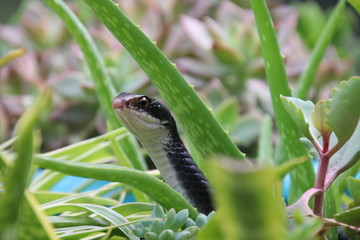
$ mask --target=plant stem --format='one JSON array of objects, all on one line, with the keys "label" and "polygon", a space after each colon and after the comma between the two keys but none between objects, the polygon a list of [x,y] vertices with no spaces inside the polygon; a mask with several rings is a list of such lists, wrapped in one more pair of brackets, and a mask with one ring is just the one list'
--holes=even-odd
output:
[{"label": "plant stem", "polygon": [[330,157],[327,153],[329,148],[330,139],[330,135],[323,135],[323,147],[321,152],[319,152],[320,156],[318,170],[316,179],[315,184],[315,188],[317,189],[321,189],[322,191],[315,195],[314,208],[314,212],[316,216],[322,217],[323,215],[323,205],[324,199],[325,183],[326,175],[328,168]]},{"label": "plant stem", "polygon": [[318,172],[315,184],[315,188],[319,189],[323,190],[322,191],[315,195],[314,208],[314,212],[316,216],[322,217],[323,213],[323,209],[324,191],[325,179],[329,163],[329,158],[328,158],[325,156],[321,156],[320,159],[319,167],[318,168]]}]

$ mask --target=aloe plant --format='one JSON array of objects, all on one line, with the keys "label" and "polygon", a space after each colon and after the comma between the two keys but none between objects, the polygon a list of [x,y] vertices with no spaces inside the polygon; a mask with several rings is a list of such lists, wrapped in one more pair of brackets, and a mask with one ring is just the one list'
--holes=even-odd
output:
[{"label": "aloe plant", "polygon": [[[32,131],[34,124],[46,102],[42,99],[34,107],[35,111],[26,113],[18,124],[14,138],[0,145],[0,167],[5,191],[0,195],[1,217],[0,235],[5,239],[27,239],[25,233],[30,232],[33,238],[63,239],[115,239],[119,238],[138,239],[208,239],[215,236],[219,239],[231,238],[262,239],[312,239],[320,236],[328,225],[344,226],[347,236],[354,237],[359,230],[357,217],[359,212],[358,193],[359,181],[351,176],[359,170],[359,100],[355,94],[360,92],[359,85],[360,79],[356,77],[340,84],[329,99],[314,103],[299,99],[306,98],[319,63],[330,40],[336,21],[343,10],[345,1],[339,2],[313,52],[313,56],[299,83],[296,96],[300,98],[293,97],[269,12],[264,1],[250,1],[256,20],[275,117],[275,123],[279,130],[281,142],[275,155],[272,143],[272,121],[269,116],[263,119],[255,167],[250,166],[245,158],[218,121],[231,126],[236,122],[238,104],[235,98],[224,102],[213,114],[195,92],[194,87],[187,83],[176,68],[144,33],[110,0],[103,1],[85,0],[87,4],[140,65],[171,109],[184,130],[195,158],[206,173],[214,187],[217,212],[207,216],[198,213],[184,198],[158,179],[159,175],[153,171],[146,171],[143,156],[135,141],[117,121],[111,109],[111,99],[116,93],[106,72],[105,65],[93,40],[78,19],[62,1],[44,0],[62,19],[81,49],[95,85],[97,97],[108,122],[108,132],[100,136],[78,142],[50,152],[40,154],[33,150],[33,138],[36,146],[40,140]],[[87,180],[70,193],[55,193],[51,191],[67,174],[105,181],[100,188],[84,192],[95,180]],[[232,54],[235,45],[221,44],[217,38],[213,51],[218,61],[225,65],[243,61],[239,52]],[[292,186],[289,202],[294,204],[287,208],[289,222],[286,221],[285,208],[281,192],[281,178],[291,170]],[[347,186],[354,201],[348,200],[348,209],[344,211],[340,208],[340,198]],[[45,168],[32,183],[28,181],[35,167]],[[312,171],[311,157],[317,158],[320,162],[317,174]],[[336,239],[338,233],[332,228],[327,235],[328,239]],[[129,193],[134,194],[137,202],[125,203]],[[244,83],[242,78],[234,84],[241,89]],[[119,166],[108,165],[118,159]],[[21,181],[14,180],[21,171]],[[315,199],[312,207],[311,199],[314,195]],[[347,116],[347,121],[343,121],[342,116]],[[227,112],[233,117],[227,118]],[[288,223],[293,226],[289,230]]]}]

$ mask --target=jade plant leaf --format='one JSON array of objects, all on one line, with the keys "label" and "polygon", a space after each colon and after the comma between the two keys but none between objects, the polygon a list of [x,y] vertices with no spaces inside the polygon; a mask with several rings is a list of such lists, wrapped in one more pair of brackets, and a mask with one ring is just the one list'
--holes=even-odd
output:
[{"label": "jade plant leaf", "polygon": [[[350,208],[334,216],[337,221],[348,224],[354,226],[359,226],[360,222],[360,217],[359,219],[360,213],[360,202],[354,202],[354,206],[353,206]],[[353,230],[346,228],[344,232],[349,238],[350,239],[356,239],[356,240],[360,239],[358,233],[357,233]]]},{"label": "jade plant leaf", "polygon": [[308,139],[313,142],[319,135],[318,131],[317,131],[312,122],[312,113],[314,109],[314,104],[310,101],[304,101],[298,98],[281,96],[281,99],[283,104],[285,108],[296,124],[303,135]]},{"label": "jade plant leaf", "polygon": [[328,170],[325,181],[325,189],[327,189],[336,178],[340,174],[350,168],[357,163],[360,158],[360,122],[359,122],[356,129],[354,133],[351,137],[345,144],[342,148],[331,157]]},{"label": "jade plant leaf", "polygon": [[329,108],[329,100],[322,100],[315,104],[315,105],[314,109],[312,113],[312,121],[315,128],[320,132],[322,136],[328,136],[332,131],[332,130],[326,121],[327,117],[327,113]]},{"label": "jade plant leaf", "polygon": [[327,122],[331,128],[332,128],[338,139],[338,145],[341,146],[345,144],[347,140],[349,140],[358,124],[360,116],[360,99],[359,95],[360,91],[360,77],[354,77],[349,80],[341,82],[338,88],[333,90],[332,94],[332,98],[329,103],[329,110],[327,114]]},{"label": "jade plant leaf", "polygon": [[357,179],[353,177],[348,177],[347,180],[347,185],[351,195],[354,198],[352,199],[359,198],[360,198],[360,179]]}]

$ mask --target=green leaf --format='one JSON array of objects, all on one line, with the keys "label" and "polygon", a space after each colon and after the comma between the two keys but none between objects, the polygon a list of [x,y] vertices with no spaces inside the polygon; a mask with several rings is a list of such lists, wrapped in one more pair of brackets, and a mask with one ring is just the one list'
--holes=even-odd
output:
[{"label": "green leaf", "polygon": [[348,0],[348,1],[356,10],[360,15],[360,2],[356,0]]},{"label": "green leaf", "polygon": [[[112,223],[116,225],[129,223],[127,219],[111,209],[102,206],[90,204],[78,204],[79,207],[84,208],[102,217]],[[126,234],[131,230],[134,228],[131,224],[127,226],[126,225],[118,228]]]},{"label": "green leaf", "polygon": [[292,118],[303,135],[312,142],[319,136],[318,132],[317,132],[312,123],[312,113],[314,109],[314,104],[310,101],[304,101],[298,98],[289,97],[281,96],[281,99],[284,106],[287,111]]},{"label": "green leaf", "polygon": [[312,113],[312,122],[315,128],[320,132],[322,136],[329,136],[329,135],[332,131],[332,130],[326,121],[327,115],[328,110],[329,100],[322,100],[315,104],[315,105],[314,109]]},{"label": "green leaf", "polygon": [[24,200],[24,193],[29,181],[32,168],[33,153],[34,149],[33,142],[33,130],[35,125],[39,118],[41,112],[47,105],[50,99],[50,92],[46,91],[42,95],[20,118],[16,126],[14,131],[17,138],[15,145],[15,151],[17,155],[14,162],[6,167],[4,175],[4,195],[0,203],[0,239],[16,239],[20,231],[19,231],[23,226],[18,222],[22,212],[21,211]]},{"label": "green leaf", "polygon": [[127,17],[119,8],[116,4],[109,0],[102,1],[100,5],[97,0],[84,0],[93,10],[100,19],[129,52],[148,76],[168,105],[183,128],[188,138],[197,149],[199,160],[206,160],[209,154],[220,153],[238,159],[244,159],[244,155],[239,150],[215,119],[210,111],[195,92],[194,87],[189,85],[186,81],[176,69],[174,64],[172,64],[148,37],[132,22]]},{"label": "green leaf", "polygon": [[347,140],[351,137],[355,129],[358,124],[360,117],[360,99],[359,95],[360,89],[360,77],[354,77],[349,80],[341,82],[338,89],[333,90],[331,99],[329,105],[329,110],[327,116],[327,121],[330,127],[332,128],[338,139],[338,145],[341,146],[345,144]]},{"label": "green leaf", "polygon": [[280,50],[270,13],[266,5],[266,0],[250,0],[251,5],[255,18],[259,36],[261,43],[262,53],[264,60],[266,74],[269,85],[273,107],[275,115],[276,123],[281,138],[279,144],[277,157],[279,157],[278,161],[283,162],[291,159],[295,159],[302,156],[307,156],[309,161],[306,162],[292,171],[290,174],[292,184],[289,201],[292,202],[299,198],[303,193],[313,185],[315,177],[308,151],[300,141],[301,134],[281,103],[280,95],[291,96],[291,91],[285,69],[284,60]]},{"label": "green leaf", "polygon": [[[67,6],[63,1],[48,0],[44,0],[52,9],[64,22],[66,26],[78,44],[84,55],[84,59],[90,71],[91,76],[95,84],[96,94],[106,118],[110,125],[110,130],[121,127],[120,123],[113,112],[112,105],[112,100],[115,95],[115,91],[112,83],[106,72],[105,64],[94,42],[85,27],[71,10]],[[130,136],[121,140],[123,146],[128,158],[133,162],[134,167],[140,170],[147,170],[142,155],[137,150],[137,142],[133,136]]]},{"label": "green leaf", "polygon": [[42,157],[43,158],[38,158],[39,166],[45,168],[76,176],[114,182],[120,182],[136,188],[146,194],[155,201],[167,209],[174,208],[178,211],[185,209],[189,209],[189,213],[191,217],[195,217],[198,213],[183,197],[164,182],[150,175],[138,170],[106,164],[102,164],[82,163],[65,161]]},{"label": "green leaf", "polygon": [[98,217],[78,216],[52,216],[48,217],[50,223],[54,225],[55,228],[60,228],[78,226],[90,225],[93,226],[109,226],[110,222],[102,218]]},{"label": "green leaf", "polygon": [[52,240],[59,239],[55,235],[51,224],[47,221],[46,216],[41,209],[35,198],[33,197],[31,193],[27,192],[25,196],[23,207],[20,218],[20,224],[21,226],[19,231],[17,234],[17,240],[38,239],[47,239]]},{"label": "green leaf", "polygon": [[[146,203],[135,202],[131,203],[127,203],[119,205],[112,208],[113,210],[119,213],[123,216],[128,216],[136,213],[143,212],[151,212],[154,207],[154,204]],[[156,217],[158,217],[157,215]]]},{"label": "green leaf", "polygon": [[226,238],[223,231],[220,231],[219,228],[221,226],[222,222],[222,216],[224,216],[224,214],[221,214],[221,209],[220,209],[215,216],[210,219],[208,223],[204,226],[196,236],[195,240],[199,240],[218,239],[226,239]]},{"label": "green leaf", "polygon": [[[89,191],[81,193],[73,194],[59,193],[45,192],[41,192],[40,196],[39,193],[35,193],[37,198],[38,198],[42,196],[47,198],[47,199],[46,203],[42,204],[43,207],[51,205],[59,204],[60,203],[89,203],[101,205],[115,205],[119,202],[112,199],[97,197],[96,196],[92,196],[96,191],[97,190],[93,191]],[[48,198],[52,198],[55,197],[57,198],[51,200]]]},{"label": "green leaf", "polygon": [[359,122],[355,131],[351,137],[340,150],[335,153],[331,158],[329,164],[328,170],[325,181],[325,189],[327,189],[336,178],[342,173],[353,166],[359,161],[360,157],[360,122]]},{"label": "green leaf", "polygon": [[238,102],[236,98],[227,98],[219,104],[214,112],[215,117],[217,120],[224,128],[225,129],[230,132],[231,131],[235,128],[236,122],[238,118],[238,112],[239,106]]},{"label": "green leaf", "polygon": [[354,198],[352,199],[360,198],[360,179],[357,179],[351,176],[347,178],[347,185],[351,195]]},{"label": "green leaf", "polygon": [[217,214],[221,220],[217,229],[221,230],[225,237],[224,239],[286,239],[287,227],[284,205],[280,192],[276,193],[275,189],[277,183],[280,179],[278,171],[271,168],[251,169],[238,162],[222,158],[221,165],[213,161],[210,169],[211,176],[210,180],[216,191],[215,202],[219,210]]},{"label": "green leaf", "polygon": [[[334,31],[340,18],[345,6],[346,0],[340,0],[337,5],[336,8],[328,20],[326,25],[323,30],[320,37],[317,41],[313,51],[306,67],[299,80],[298,87],[295,95],[301,99],[305,99],[313,82],[314,82],[315,76],[321,61],[332,38],[334,33]],[[313,15],[318,19],[320,17],[317,15]]]},{"label": "green leaf", "polygon": [[[334,216],[337,221],[348,224],[354,226],[359,226],[360,222],[360,217],[359,219],[360,213],[360,207],[359,205],[352,208],[346,210]],[[359,235],[355,231],[347,229],[345,231],[347,236],[351,239],[357,240],[359,239]]]},{"label": "green leaf", "polygon": [[272,128],[272,121],[270,116],[266,115],[263,120],[262,123],[260,136],[259,140],[258,153],[257,157],[259,165],[262,166],[272,166],[273,164],[273,157],[272,134],[273,129]]},{"label": "green leaf", "polygon": [[[341,197],[339,193],[339,188],[337,184],[333,183],[329,189],[325,192],[324,199],[324,217],[329,218],[333,218],[335,214],[341,211]],[[328,239],[338,239],[338,234],[337,227],[330,227],[326,235]]]}]

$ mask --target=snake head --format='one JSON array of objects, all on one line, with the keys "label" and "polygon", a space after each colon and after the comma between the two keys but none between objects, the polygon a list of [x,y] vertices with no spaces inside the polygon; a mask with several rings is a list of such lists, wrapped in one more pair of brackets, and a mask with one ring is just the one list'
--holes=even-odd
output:
[{"label": "snake head", "polygon": [[155,135],[165,131],[171,131],[172,129],[176,129],[176,124],[174,119],[168,109],[157,100],[146,96],[124,92],[121,93],[113,99],[113,108],[116,115],[120,122],[132,133],[140,138],[147,133],[151,132]]}]

